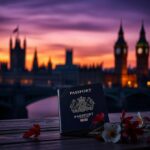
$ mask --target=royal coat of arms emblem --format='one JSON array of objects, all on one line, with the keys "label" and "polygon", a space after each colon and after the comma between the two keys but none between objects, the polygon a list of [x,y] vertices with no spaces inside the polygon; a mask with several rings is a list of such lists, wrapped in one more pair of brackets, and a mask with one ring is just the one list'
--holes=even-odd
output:
[{"label": "royal coat of arms emblem", "polygon": [[88,111],[92,111],[94,109],[94,105],[95,103],[92,98],[88,97],[86,97],[80,96],[79,98],[75,99],[73,99],[70,105],[70,110],[71,108],[72,113],[83,113]]}]

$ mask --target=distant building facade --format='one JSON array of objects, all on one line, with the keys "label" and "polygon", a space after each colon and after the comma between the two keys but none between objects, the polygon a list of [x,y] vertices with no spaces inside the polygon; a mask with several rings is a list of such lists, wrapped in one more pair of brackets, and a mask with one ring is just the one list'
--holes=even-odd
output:
[{"label": "distant building facade", "polygon": [[150,79],[148,63],[149,53],[149,45],[146,39],[146,38],[144,26],[142,23],[140,34],[140,37],[136,45],[135,56],[136,54],[136,68],[131,71],[127,68],[128,47],[128,46],[126,41],[125,41],[123,28],[121,24],[118,34],[118,38],[114,46],[114,53],[115,67],[113,71],[111,72],[104,72],[104,81],[105,86],[116,85],[116,86],[127,87],[135,87],[135,88],[139,86],[149,86],[149,79]]},{"label": "distant building facade", "polygon": [[37,50],[36,48],[35,50],[33,60],[32,68],[32,72],[33,72],[37,73],[39,69],[38,61]]},{"label": "distant building facade", "polygon": [[10,40],[10,70],[13,72],[21,72],[25,71],[25,67],[26,51],[26,39],[24,39],[23,47],[21,47],[21,42],[18,36],[17,36],[15,41],[15,45],[13,48],[13,42],[11,37]]},{"label": "distant building facade", "polygon": [[55,69],[52,74],[52,79],[54,83],[57,87],[68,86],[81,84],[79,82],[79,70],[78,65],[74,65],[73,62],[73,50],[71,49],[66,49],[65,64],[63,65],[57,65]]},{"label": "distant building facade", "polygon": [[138,41],[136,45],[136,69],[137,79],[139,83],[140,84],[146,81],[143,81],[148,78],[149,72],[148,64],[149,62],[149,43],[147,41],[145,33],[144,25],[142,24],[141,30],[140,32],[140,36]]},{"label": "distant building facade", "polygon": [[[16,85],[14,84],[19,84],[25,86],[35,85],[40,86],[51,86],[51,84],[52,64],[50,61],[48,62],[47,66],[39,66],[38,61],[37,50],[35,50],[33,60],[31,72],[27,70],[25,65],[26,63],[26,54],[27,46],[26,39],[24,39],[23,44],[21,44],[21,41],[18,34],[17,34],[14,44],[12,38],[10,38],[10,44],[9,42],[10,48],[10,64],[10,68],[8,68],[8,64],[5,62],[0,62],[0,83],[1,85],[5,84]],[[22,46],[20,45],[24,45]]]},{"label": "distant building facade", "polygon": [[143,23],[141,27],[139,39],[135,47],[136,63],[136,67],[133,69],[128,68],[127,60],[128,58],[128,45],[125,39],[124,32],[122,24],[121,25],[118,33],[118,37],[114,45],[114,68],[108,69],[103,68],[103,62],[97,65],[85,66],[75,65],[73,62],[73,48],[66,49],[65,64],[60,64],[56,65],[55,69],[53,69],[52,62],[50,58],[47,64],[39,65],[39,61],[37,49],[36,48],[34,52],[32,66],[31,71],[28,71],[25,66],[26,60],[26,54],[27,44],[25,38],[23,42],[23,47],[21,47],[21,41],[18,35],[16,38],[15,45],[10,37],[10,68],[8,68],[8,64],[5,62],[0,62],[0,84],[12,84],[19,83],[23,85],[28,85],[49,86],[60,87],[65,86],[80,85],[96,83],[102,83],[104,87],[110,87],[114,86],[125,87],[132,87],[136,88],[139,86],[150,86],[150,78],[148,62],[149,56],[149,44],[146,38],[146,35]]},{"label": "distant building facade", "polygon": [[117,78],[117,84],[122,84],[120,85],[125,86],[126,81],[128,72],[127,65],[128,48],[127,44],[124,38],[124,32],[121,24],[120,26],[119,32],[118,34],[118,38],[114,46],[114,50],[115,64],[115,75]]}]

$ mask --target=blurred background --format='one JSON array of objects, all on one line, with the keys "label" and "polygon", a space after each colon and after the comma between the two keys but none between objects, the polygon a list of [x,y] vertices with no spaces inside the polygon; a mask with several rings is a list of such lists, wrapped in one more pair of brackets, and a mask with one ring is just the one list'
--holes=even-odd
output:
[{"label": "blurred background", "polygon": [[150,22],[149,15],[150,11],[149,7],[150,2],[147,0],[128,0],[124,1],[116,0],[85,0],[81,1],[77,0],[59,0],[55,1],[51,0],[28,0],[24,1],[14,0],[1,0],[0,3],[0,89],[0,119],[31,118],[43,118],[53,116],[58,116],[58,104],[57,89],[67,87],[97,83],[102,83],[109,112],[119,112],[124,109],[130,112],[143,111],[150,111],[150,74],[149,65],[150,67],[149,56]]}]

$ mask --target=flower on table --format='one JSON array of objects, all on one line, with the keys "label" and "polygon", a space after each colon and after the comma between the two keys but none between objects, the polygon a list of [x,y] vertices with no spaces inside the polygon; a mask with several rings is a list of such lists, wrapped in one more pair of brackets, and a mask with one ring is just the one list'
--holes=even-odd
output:
[{"label": "flower on table", "polygon": [[121,133],[121,129],[120,125],[116,124],[106,123],[104,125],[104,131],[102,133],[102,138],[103,138],[105,142],[109,142],[116,143],[120,140],[121,136],[120,131]]},{"label": "flower on table", "polygon": [[[96,115],[92,121],[92,122],[95,126],[95,128],[91,133],[90,131],[90,135],[95,135],[96,138],[101,141],[102,140],[104,140],[106,142],[110,142],[115,143],[119,142],[126,143],[134,143],[138,142],[138,138],[139,140],[141,136],[142,135],[147,132],[150,132],[150,117],[142,117],[139,111],[137,114],[137,116],[127,116],[125,111],[123,111],[120,118],[121,121],[120,124],[105,123],[104,120],[104,113],[100,113]],[[150,142],[150,137],[149,135],[146,139],[149,144]]]},{"label": "flower on table", "polygon": [[40,134],[40,132],[41,128],[39,124],[33,124],[32,128],[31,128],[23,134],[23,138],[28,138],[32,137],[37,138]]},{"label": "flower on table", "polygon": [[103,123],[104,121],[104,113],[101,112],[95,116],[92,121],[93,124]]},{"label": "flower on table", "polygon": [[141,116],[141,113],[139,111],[137,114],[136,121],[138,122],[138,126],[140,129],[143,125],[143,120]]},{"label": "flower on table", "polygon": [[127,140],[135,143],[136,141],[137,143],[138,136],[143,134],[143,128],[142,130],[143,122],[140,112],[139,114],[138,112],[136,119],[133,121],[132,119],[134,118],[131,116],[127,116],[126,118],[126,114],[123,110],[121,118],[121,125],[122,129],[121,134],[122,136],[122,140]]},{"label": "flower on table", "polygon": [[138,136],[143,134],[143,129],[141,128],[139,128],[139,123],[136,121],[132,121],[134,122],[129,122],[125,124],[123,129],[122,130],[122,138],[125,138],[129,140],[134,143],[137,142]]},{"label": "flower on table", "polygon": [[121,123],[122,125],[125,124],[129,123],[133,118],[133,116],[127,116],[126,118],[126,112],[124,111],[122,111],[122,114],[120,120],[121,118]]}]

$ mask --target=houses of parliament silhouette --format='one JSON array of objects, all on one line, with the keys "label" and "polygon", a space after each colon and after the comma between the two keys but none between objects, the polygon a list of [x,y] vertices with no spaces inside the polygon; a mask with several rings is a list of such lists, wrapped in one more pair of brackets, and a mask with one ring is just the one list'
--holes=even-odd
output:
[{"label": "houses of parliament silhouette", "polygon": [[18,34],[15,40],[15,45],[13,42],[11,37],[10,40],[10,68],[7,67],[7,63],[1,62],[0,65],[0,85],[11,84],[11,85],[18,84],[25,86],[37,85],[40,86],[53,86],[58,87],[67,86],[88,84],[95,83],[102,83],[104,87],[110,87],[114,86],[125,87],[135,87],[133,88],[142,87],[150,87],[150,77],[148,65],[149,53],[149,43],[147,42],[146,35],[143,22],[142,24],[139,39],[135,47],[136,63],[136,69],[131,69],[127,67],[128,47],[126,40],[125,42],[123,27],[121,23],[120,28],[118,34],[118,38],[114,45],[114,51],[115,63],[114,61],[115,67],[112,69],[107,69],[103,68],[102,64],[98,65],[86,66],[81,66],[73,64],[73,49],[66,49],[66,60],[64,65],[57,65],[55,69],[52,68],[52,63],[50,58],[47,65],[48,66],[39,66],[38,61],[37,50],[35,50],[33,60],[32,66],[32,70],[28,71],[25,66],[26,58],[26,54],[27,44],[25,38],[23,42],[23,47],[21,47],[21,42]]}]

